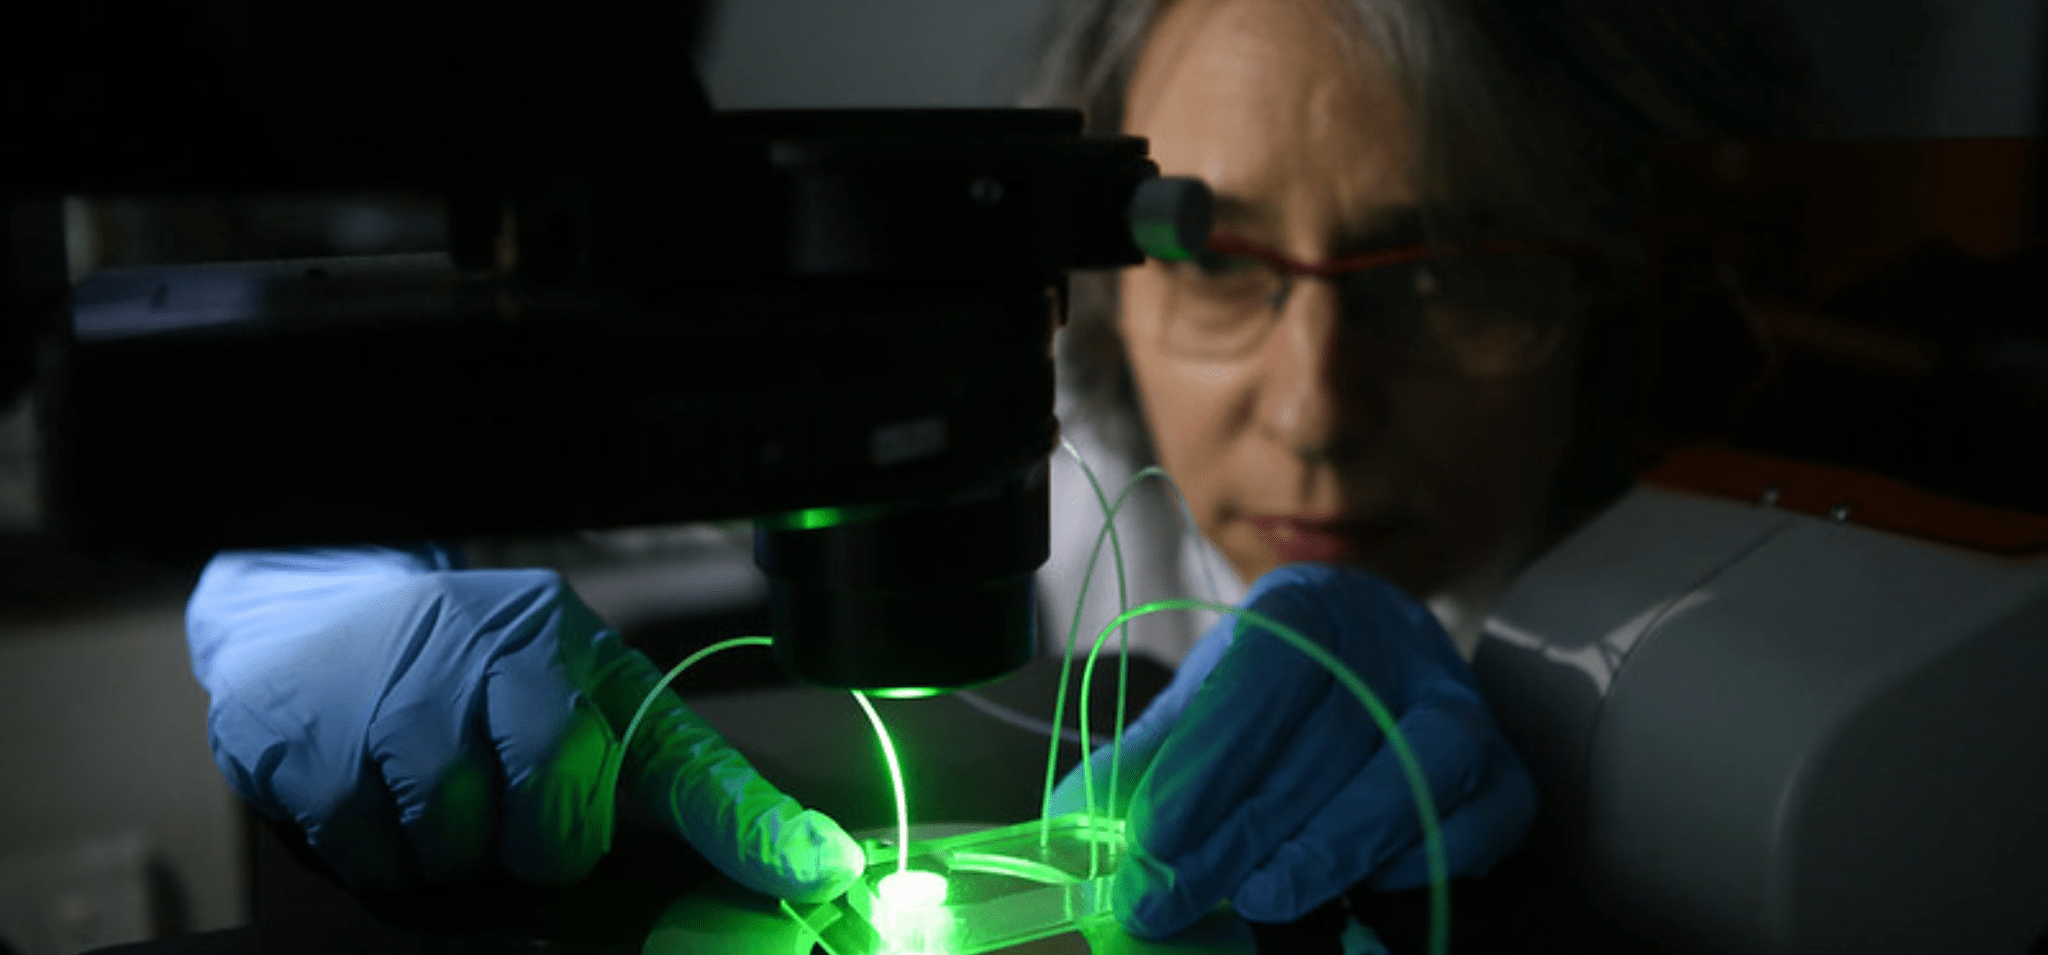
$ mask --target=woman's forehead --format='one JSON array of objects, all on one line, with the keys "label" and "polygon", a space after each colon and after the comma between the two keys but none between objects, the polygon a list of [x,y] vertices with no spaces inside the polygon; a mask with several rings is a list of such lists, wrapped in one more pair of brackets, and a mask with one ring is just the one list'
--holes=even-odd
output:
[{"label": "woman's forehead", "polygon": [[1127,96],[1127,132],[1151,139],[1152,155],[1166,174],[1199,176],[1231,201],[1223,207],[1239,219],[1269,218],[1309,227],[1348,224],[1411,201],[1409,168],[1412,140],[1398,96],[1363,44],[1345,41],[1348,22],[1323,0],[1182,0],[1171,4],[1148,38]]}]

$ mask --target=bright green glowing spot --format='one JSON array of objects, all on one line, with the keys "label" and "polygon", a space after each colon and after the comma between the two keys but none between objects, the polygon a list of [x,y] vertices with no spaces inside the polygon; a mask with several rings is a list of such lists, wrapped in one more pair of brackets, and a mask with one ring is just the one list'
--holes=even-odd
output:
[{"label": "bright green glowing spot", "polygon": [[919,687],[900,687],[866,691],[869,695],[886,699],[899,700],[922,699],[938,695],[943,691],[937,688]]},{"label": "bright green glowing spot", "polygon": [[942,905],[946,900],[948,885],[946,877],[936,872],[903,869],[886,875],[876,885],[877,896],[881,901],[900,909],[921,909]]},{"label": "bright green glowing spot", "polygon": [[948,888],[947,878],[939,873],[906,869],[890,873],[875,884],[876,898],[872,925],[882,945],[874,955],[948,955],[962,950],[957,944],[958,928],[954,915],[945,905]]},{"label": "bright green glowing spot", "polygon": [[893,786],[898,818],[898,873],[906,872],[909,846],[907,815],[907,804],[903,776],[893,742],[876,711],[865,695],[855,690],[853,695],[871,723],[880,742]]},{"label": "bright green glowing spot", "polygon": [[[842,896],[814,906],[784,900],[782,907],[827,954],[836,955],[963,955],[1026,950],[1039,939],[1109,924],[1112,902],[1110,876],[1090,877],[1089,845],[1099,845],[1109,858],[1105,872],[1113,871],[1126,846],[1126,828],[1122,820],[1091,818],[1077,813],[1055,817],[1049,851],[1040,847],[1038,821],[920,841],[914,853],[920,868],[902,872],[880,865]],[[897,888],[897,883],[943,876],[945,896],[940,902],[937,889]],[[1153,951],[1152,947],[1119,942],[1115,952]],[[1215,946],[1175,947],[1208,951]],[[1056,946],[1061,950],[1081,950],[1077,945]]]},{"label": "bright green glowing spot", "polygon": [[803,531],[824,529],[883,517],[904,509],[900,504],[873,503],[869,504],[818,507],[755,517],[756,527],[772,531]]},{"label": "bright green glowing spot", "polygon": [[844,509],[833,507],[824,507],[802,510],[785,516],[781,522],[782,529],[799,530],[809,530],[827,528],[843,523],[846,519],[846,513]]}]

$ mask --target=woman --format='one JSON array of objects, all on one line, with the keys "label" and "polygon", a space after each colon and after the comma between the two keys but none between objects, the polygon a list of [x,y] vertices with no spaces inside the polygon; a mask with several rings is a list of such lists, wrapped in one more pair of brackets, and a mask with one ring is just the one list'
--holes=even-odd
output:
[{"label": "woman", "polygon": [[[1487,234],[1584,244],[1619,269],[1641,262],[1640,198],[1654,147],[1675,140],[1796,133],[1803,119],[1797,51],[1767,14],[1744,4],[1372,0],[1244,5],[1146,0],[1085,0],[1064,4],[1030,103],[1084,107],[1093,130],[1147,136],[1164,173],[1202,175],[1224,196],[1218,229],[1311,262],[1422,240],[1453,244]],[[1283,560],[1341,554],[1431,601],[1468,653],[1489,598],[1525,559],[1611,490],[1653,435],[1616,412],[1643,400],[1638,357],[1611,348],[1634,314],[1591,332],[1603,354],[1589,361],[1585,340],[1600,288],[1581,281],[1575,310],[1544,295],[1553,260],[1488,261],[1498,300],[1523,293],[1535,303],[1507,323],[1439,309],[1430,334],[1401,342],[1414,360],[1389,369],[1388,349],[1361,340],[1366,324],[1338,321],[1344,286],[1316,280],[1280,281],[1255,260],[1232,256],[1221,267],[1268,275],[1207,276],[1198,265],[1153,262],[1119,276],[1077,277],[1073,313],[1062,343],[1063,422],[1114,478],[1156,461],[1178,480],[1207,538],[1246,583]],[[1217,299],[1262,294],[1277,303],[1268,313],[1229,315],[1233,332],[1265,338],[1207,347],[1187,334],[1221,314]],[[1201,561],[1174,546],[1152,556],[1187,565],[1163,589],[1197,593],[1208,586]],[[1100,523],[1084,527],[1089,493],[1079,478],[1064,482],[1073,503],[1058,514],[1086,547]],[[1171,662],[1187,652],[1188,633],[1144,645]],[[1377,275],[1354,283],[1353,301],[1373,299]],[[1158,506],[1155,535],[1171,531],[1172,508]]]},{"label": "woman", "polygon": [[[1070,415],[1102,456],[1155,461],[1177,480],[1201,534],[1252,593],[1247,605],[1313,625],[1385,695],[1430,776],[1454,875],[1481,874],[1517,843],[1531,812],[1527,778],[1495,733],[1448,641],[1410,599],[1426,600],[1468,655],[1489,604],[1524,563],[1626,484],[1629,466],[1665,438],[1632,413],[1651,396],[1638,345],[1657,318],[1641,293],[1640,197],[1655,147],[1670,140],[1796,132],[1801,121],[1797,56],[1768,15],[1736,4],[1378,0],[1082,0],[1065,10],[1033,102],[1083,106],[1094,128],[1146,137],[1164,174],[1200,176],[1218,195],[1211,254],[1186,262],[1153,261],[1078,293],[1063,348]],[[1322,674],[1284,650],[1227,651],[1228,625],[1190,645],[1191,628],[1156,625],[1133,635],[1142,649],[1182,664],[1173,684],[1127,737],[1118,794],[1099,793],[1095,805],[1130,803],[1135,853],[1118,874],[1118,916],[1139,935],[1170,934],[1225,897],[1248,919],[1288,922],[1358,883],[1395,890],[1424,882],[1416,828],[1390,754],[1372,754],[1378,733]],[[1203,592],[1201,548],[1172,541],[1171,507],[1155,504],[1153,546],[1136,520],[1122,532],[1135,563],[1156,569],[1131,602]],[[1068,777],[1055,808],[1081,808],[1080,779]],[[1296,561],[1333,562],[1367,574],[1311,573]],[[1062,500],[1068,528],[1087,504],[1086,490]],[[1079,588],[1074,576],[1048,584],[1056,606]],[[1084,635],[1115,610],[1098,596]],[[1112,773],[1107,752],[1092,767],[1100,787]],[[1088,590],[1114,592],[1099,572]]]},{"label": "woman", "polygon": [[[1116,479],[1153,454],[1185,491],[1201,534],[1223,557],[1217,591],[1303,630],[1365,674],[1393,710],[1426,773],[1455,875],[1480,874],[1516,845],[1533,811],[1528,780],[1491,723],[1453,644],[1421,599],[1468,637],[1490,597],[1530,555],[1615,484],[1610,429],[1585,427],[1584,404],[1609,393],[1599,316],[1616,313],[1633,253],[1631,194],[1652,144],[1674,136],[1769,131],[1783,74],[1753,41],[1771,34],[1726,0],[1694,5],[1621,0],[1092,0],[1061,11],[1038,101],[1084,104],[1095,127],[1147,136],[1164,172],[1203,177],[1221,197],[1210,253],[1191,263],[1151,262],[1079,295],[1064,342],[1068,427]],[[221,555],[202,578],[187,619],[196,672],[211,694],[215,756],[239,793],[272,816],[293,819],[342,875],[366,887],[459,880],[498,864],[534,882],[578,879],[603,849],[599,776],[612,736],[656,675],[548,571],[463,571],[447,552],[428,548]],[[1104,805],[1129,814],[1136,849],[1117,874],[1117,915],[1134,933],[1170,935],[1225,898],[1249,918],[1287,922],[1361,882],[1391,889],[1421,884],[1426,870],[1401,772],[1354,701],[1290,649],[1223,626],[1143,633],[1140,646],[1183,663],[1173,685],[1133,728],[1118,781],[1106,754],[1093,759]],[[737,881],[785,898],[829,898],[860,870],[860,852],[835,823],[775,792],[668,694],[629,756],[622,783]],[[1133,524],[1134,563],[1152,578],[1133,598],[1206,592],[1191,560],[1205,545]],[[1066,542],[1094,540],[1095,496],[1069,471],[1057,477]],[[1070,604],[1081,558],[1064,546],[1046,576],[1053,605]],[[373,674],[364,681],[298,679],[312,671]],[[1081,786],[1070,778],[1059,800],[1077,805]]]}]

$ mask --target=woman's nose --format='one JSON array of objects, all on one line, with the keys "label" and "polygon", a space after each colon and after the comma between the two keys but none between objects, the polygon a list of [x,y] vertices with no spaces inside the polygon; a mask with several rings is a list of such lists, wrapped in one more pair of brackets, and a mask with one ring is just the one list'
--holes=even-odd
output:
[{"label": "woman's nose", "polygon": [[1379,425],[1380,403],[1375,385],[1362,380],[1364,370],[1341,358],[1347,343],[1343,342],[1338,296],[1327,282],[1296,279],[1284,300],[1277,326],[1259,355],[1261,378],[1258,421],[1265,437],[1289,451],[1307,459],[1335,459]]}]

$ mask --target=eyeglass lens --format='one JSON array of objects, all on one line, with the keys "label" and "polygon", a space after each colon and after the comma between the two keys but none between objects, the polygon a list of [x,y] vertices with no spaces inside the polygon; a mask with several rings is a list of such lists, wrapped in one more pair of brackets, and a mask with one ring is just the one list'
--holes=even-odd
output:
[{"label": "eyeglass lens", "polygon": [[[1422,346],[1452,358],[1475,347],[1489,349],[1488,368],[1513,367],[1518,356],[1500,353],[1505,343],[1526,342],[1532,350],[1546,338],[1543,329],[1558,324],[1569,310],[1571,265],[1561,257],[1445,254],[1421,261],[1380,266],[1331,276],[1347,336],[1359,347],[1375,350],[1382,357],[1412,360]],[[1188,262],[1168,263],[1170,287],[1161,342],[1170,354],[1200,360],[1238,360],[1256,351],[1284,313],[1286,301],[1303,278],[1287,275],[1279,265],[1253,255],[1207,253]]]}]

